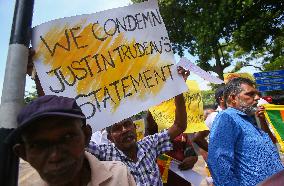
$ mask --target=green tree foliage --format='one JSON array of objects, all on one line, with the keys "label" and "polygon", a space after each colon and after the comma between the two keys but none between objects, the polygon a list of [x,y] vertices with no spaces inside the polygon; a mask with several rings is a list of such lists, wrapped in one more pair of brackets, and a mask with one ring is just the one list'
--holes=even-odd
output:
[{"label": "green tree foliage", "polygon": [[28,104],[29,103],[38,97],[37,92],[35,87],[33,87],[32,90],[28,91],[25,92],[25,95],[24,100],[25,104]]},{"label": "green tree foliage", "polygon": [[[256,66],[250,61],[258,61],[260,64],[259,70],[268,69],[276,69],[283,68],[283,33],[284,2],[277,0],[212,0],[208,1],[200,0],[159,0],[160,11],[168,31],[170,39],[173,43],[173,50],[182,56],[186,50],[192,55],[199,57],[197,63],[203,70],[216,72],[221,79],[223,79],[223,73],[225,68],[233,64],[235,65],[234,72],[238,71],[244,66]],[[131,0],[134,2],[140,2],[144,0]]]},{"label": "green tree foliage", "polygon": [[203,90],[205,91],[201,91],[203,103],[204,107],[212,106],[215,105],[215,99],[214,94],[215,96],[215,91],[213,90]]}]

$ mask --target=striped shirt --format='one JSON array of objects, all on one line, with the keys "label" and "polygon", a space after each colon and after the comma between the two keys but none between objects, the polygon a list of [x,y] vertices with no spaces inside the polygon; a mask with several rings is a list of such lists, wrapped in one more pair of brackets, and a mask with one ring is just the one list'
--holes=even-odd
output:
[{"label": "striped shirt", "polygon": [[93,142],[90,142],[88,149],[89,152],[93,154],[99,159],[103,161],[120,161],[124,163],[128,167],[136,182],[137,186],[163,186],[158,166],[156,163],[156,159],[159,155],[171,150],[173,149],[172,144],[170,140],[170,137],[167,130],[162,131],[164,132],[157,133],[153,135],[148,136],[137,142],[138,151],[137,156],[138,160],[135,162],[129,158],[120,150],[113,144],[106,144],[98,145]]}]

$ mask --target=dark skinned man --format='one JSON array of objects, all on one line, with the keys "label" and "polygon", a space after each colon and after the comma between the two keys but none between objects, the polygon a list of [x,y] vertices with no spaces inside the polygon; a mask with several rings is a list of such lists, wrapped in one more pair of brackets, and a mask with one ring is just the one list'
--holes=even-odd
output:
[{"label": "dark skinned man", "polygon": [[[136,137],[136,132],[134,123],[130,119],[126,119],[107,128],[108,134],[108,138],[114,143],[107,145],[97,145],[91,142],[88,151],[95,155],[101,160],[114,160],[121,161],[127,166],[134,177],[137,185],[156,186],[162,186],[162,182],[158,167],[156,163],[156,158],[161,154],[168,151],[172,150],[172,141],[186,129],[187,116],[186,111],[184,99],[182,94],[175,97],[175,104],[176,108],[175,113],[175,120],[172,126],[168,129],[156,134],[148,136],[137,142]],[[183,75],[186,75],[188,72],[181,68],[178,68],[178,72]]]},{"label": "dark skinned man", "polygon": [[12,146],[17,155],[28,162],[39,174],[42,179],[36,179],[36,183],[32,184],[39,186],[47,185],[52,186],[119,186],[132,186],[136,185],[134,180],[127,168],[123,163],[114,161],[110,162],[100,162],[96,157],[85,151],[85,148],[89,143],[92,131],[90,126],[86,124],[86,119],[80,108],[76,103],[74,99],[49,95],[40,97],[23,108],[18,117],[18,128],[11,134],[7,140]]}]

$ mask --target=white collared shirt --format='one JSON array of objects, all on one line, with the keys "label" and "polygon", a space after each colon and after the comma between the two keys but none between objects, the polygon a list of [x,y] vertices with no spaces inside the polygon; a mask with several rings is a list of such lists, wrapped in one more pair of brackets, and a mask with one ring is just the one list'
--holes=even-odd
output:
[{"label": "white collared shirt", "polygon": [[223,110],[219,105],[218,108],[213,112],[209,114],[205,121],[205,123],[209,129],[210,130],[211,130],[213,122],[218,113]]}]

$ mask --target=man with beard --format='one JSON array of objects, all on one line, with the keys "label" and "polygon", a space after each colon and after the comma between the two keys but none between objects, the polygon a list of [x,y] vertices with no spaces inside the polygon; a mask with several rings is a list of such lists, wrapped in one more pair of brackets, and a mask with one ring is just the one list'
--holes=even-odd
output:
[{"label": "man with beard", "polygon": [[162,182],[158,166],[156,163],[156,158],[160,155],[168,151],[172,150],[173,146],[172,141],[173,140],[186,129],[187,117],[184,99],[182,94],[175,97],[175,105],[176,107],[174,124],[168,129],[156,134],[147,136],[137,142],[136,135],[136,131],[135,126],[131,119],[126,119],[107,128],[108,138],[113,144],[106,144],[98,145],[94,143],[90,142],[88,151],[97,156],[101,160],[105,160],[110,161],[112,160],[121,161],[127,166],[134,177],[135,181],[138,186],[162,186]]},{"label": "man with beard", "polygon": [[257,127],[254,116],[261,118],[263,118],[263,108],[257,110],[257,102],[260,98],[258,92],[255,88],[254,84],[251,80],[243,78],[235,78],[226,84],[224,92],[224,98],[228,108],[218,114],[214,121],[212,129],[210,132],[208,158],[208,165],[213,178],[214,184],[215,186],[222,185],[238,186],[245,185],[255,185],[270,176],[284,169],[276,147],[272,142],[268,134],[267,127],[263,130]]}]

